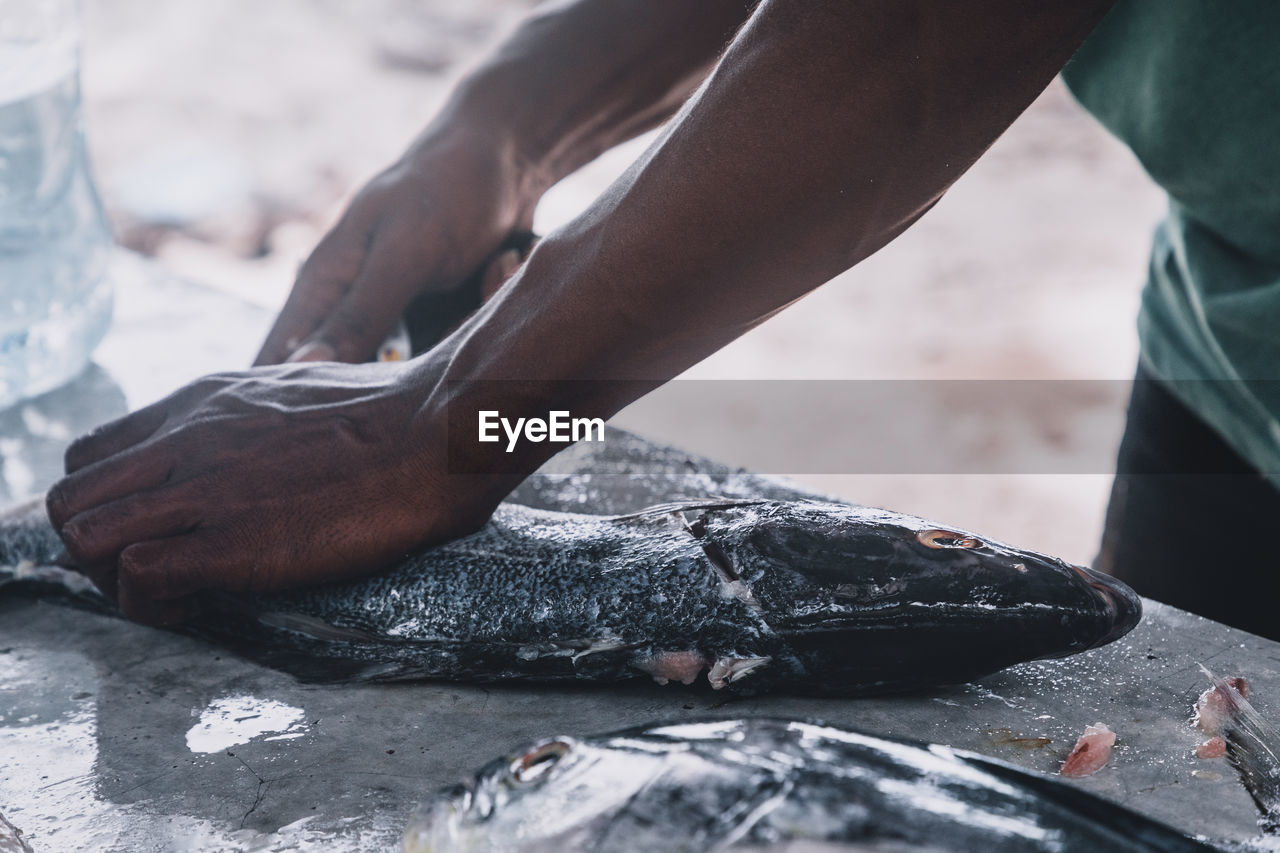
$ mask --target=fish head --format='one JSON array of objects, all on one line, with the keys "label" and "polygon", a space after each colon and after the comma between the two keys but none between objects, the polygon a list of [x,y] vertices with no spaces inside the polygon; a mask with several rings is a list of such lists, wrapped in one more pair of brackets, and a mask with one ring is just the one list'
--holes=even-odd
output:
[{"label": "fish head", "polygon": [[719,540],[761,607],[763,616],[812,671],[837,680],[842,660],[862,670],[883,669],[883,686],[931,681],[951,672],[959,682],[1021,661],[1067,655],[1111,642],[1131,630],[1141,618],[1141,599],[1123,583],[1099,572],[963,531],[892,512],[837,504],[802,502],[739,509],[739,518],[707,522],[708,535]]},{"label": "fish head", "polygon": [[482,768],[469,783],[442,790],[422,804],[411,819],[403,836],[406,853],[442,853],[446,851],[488,851],[511,850],[552,852],[586,847],[592,832],[598,831],[606,817],[620,808],[659,771],[662,757],[643,754],[637,756],[598,747],[565,736],[539,740]]},{"label": "fish head", "polygon": [[598,739],[580,740],[562,736],[538,741],[483,767],[470,782],[441,790],[422,804],[411,817],[402,839],[405,853],[443,853],[447,851],[553,853],[569,850],[670,850],[673,837],[689,842],[689,849],[712,849],[763,811],[750,806],[769,802],[780,790],[787,768],[770,768],[765,761],[743,762],[724,757],[735,753],[722,749],[723,733],[716,729],[705,734],[712,743],[699,745],[696,738],[675,737],[690,725],[668,735],[636,730]]}]

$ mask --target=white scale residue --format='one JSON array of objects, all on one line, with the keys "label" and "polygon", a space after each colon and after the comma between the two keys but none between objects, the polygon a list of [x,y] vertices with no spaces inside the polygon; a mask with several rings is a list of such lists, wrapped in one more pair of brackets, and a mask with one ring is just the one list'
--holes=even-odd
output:
[{"label": "white scale residue", "polygon": [[214,701],[201,713],[199,722],[186,733],[186,742],[191,752],[205,754],[216,753],[236,745],[246,743],[262,735],[273,734],[265,740],[286,740],[303,736],[304,713],[302,709],[271,700],[265,700],[247,695],[225,697]]}]

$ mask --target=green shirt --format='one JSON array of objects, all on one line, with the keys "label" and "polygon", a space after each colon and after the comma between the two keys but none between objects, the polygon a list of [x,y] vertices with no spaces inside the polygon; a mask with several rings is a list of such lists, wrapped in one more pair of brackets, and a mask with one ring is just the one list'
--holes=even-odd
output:
[{"label": "green shirt", "polygon": [[1280,483],[1280,381],[1280,361],[1280,0],[1120,0],[1063,71],[1063,78],[1080,102],[1133,150],[1149,174],[1170,196],[1169,214],[1158,226],[1138,323],[1142,357],[1147,368],[1226,439],[1237,452]]}]

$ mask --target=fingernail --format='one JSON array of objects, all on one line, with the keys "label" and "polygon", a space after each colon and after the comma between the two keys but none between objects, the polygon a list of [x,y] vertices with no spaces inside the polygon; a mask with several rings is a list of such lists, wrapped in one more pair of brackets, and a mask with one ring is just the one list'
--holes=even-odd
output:
[{"label": "fingernail", "polygon": [[296,350],[286,359],[286,363],[303,362],[330,361],[336,360],[336,352],[333,347],[323,342],[315,341],[305,344]]}]

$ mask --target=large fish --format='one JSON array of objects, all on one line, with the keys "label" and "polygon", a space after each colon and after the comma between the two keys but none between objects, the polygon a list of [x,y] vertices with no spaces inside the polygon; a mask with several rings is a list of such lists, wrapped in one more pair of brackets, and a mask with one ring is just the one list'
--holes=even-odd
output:
[{"label": "large fish", "polygon": [[625,853],[693,853],[731,849],[805,851],[868,850],[893,851],[966,851],[1184,853],[1218,849],[1067,784],[989,758],[944,747],[893,740],[807,722],[758,718],[663,725],[581,740],[561,736],[541,741],[486,765],[471,782],[441,791],[418,808],[403,835],[406,853],[558,853],[562,851]]},{"label": "large fish", "polygon": [[[835,503],[741,498],[668,504],[612,518],[503,505],[479,532],[411,557],[375,577],[273,595],[207,595],[202,614],[183,629],[309,680],[625,681],[705,681],[738,692],[784,691],[847,695],[964,682],[1025,660],[1071,654],[1113,641],[1138,623],[1141,601],[1124,585],[1087,569],[896,513]],[[76,584],[80,601],[94,600],[82,579],[50,568],[61,546],[38,506],[0,520],[0,580]]]}]

